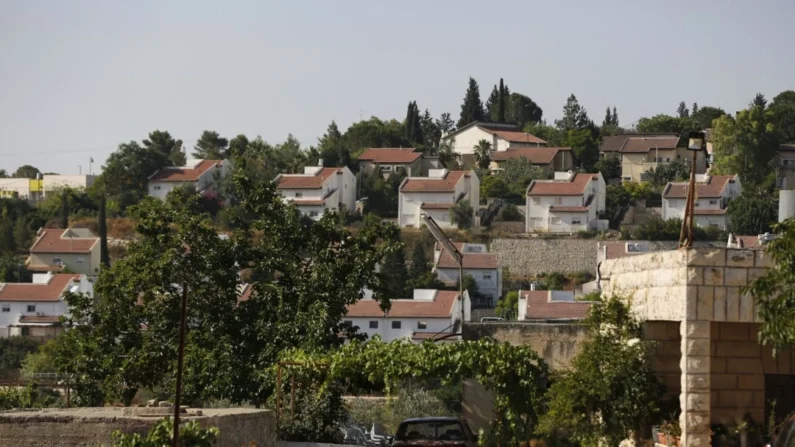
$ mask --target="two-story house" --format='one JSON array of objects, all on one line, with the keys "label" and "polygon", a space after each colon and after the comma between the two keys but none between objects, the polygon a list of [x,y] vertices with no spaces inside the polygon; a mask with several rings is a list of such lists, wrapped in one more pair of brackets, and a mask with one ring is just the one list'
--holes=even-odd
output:
[{"label": "two-story house", "polygon": [[789,190],[795,189],[795,144],[783,144],[779,146],[778,157],[777,185],[780,189]]},{"label": "two-story house", "polygon": [[[479,303],[477,298],[473,297],[475,307],[491,308],[502,295],[502,279],[498,253],[489,253],[485,244],[463,243],[453,243],[462,255],[463,274],[472,276],[477,286],[479,294],[486,299]],[[460,269],[454,257],[437,242],[434,249],[434,270],[438,279],[449,286],[457,284],[460,277]]]},{"label": "two-story house", "polygon": [[491,157],[491,163],[490,168],[493,170],[500,170],[502,165],[506,160],[520,158],[524,158],[534,165],[545,170],[549,175],[557,171],[567,171],[571,169],[573,165],[573,159],[570,147],[538,147],[536,148],[529,148],[511,149],[504,151],[494,152]]},{"label": "two-story house", "polygon": [[422,227],[421,213],[425,213],[433,218],[441,228],[454,228],[455,224],[451,222],[450,210],[456,203],[468,200],[473,210],[473,226],[479,226],[479,219],[477,211],[479,207],[480,193],[479,179],[474,171],[449,171],[445,169],[430,169],[427,177],[409,177],[403,180],[399,189],[398,218],[400,227]]},{"label": "two-story house", "polygon": [[0,178],[0,198],[16,198],[35,202],[43,198],[43,180],[39,178],[38,179],[18,178]]},{"label": "two-story house", "polygon": [[42,229],[38,230],[36,237],[30,249],[30,255],[26,262],[26,268],[31,271],[38,272],[60,272],[66,268],[70,272],[83,274],[91,277],[97,276],[100,268],[100,238],[93,235],[90,230],[83,228],[55,229]]},{"label": "two-story house", "polygon": [[[741,186],[739,176],[719,175],[711,176],[707,174],[698,174],[696,178],[696,200],[694,204],[694,221],[696,225],[703,227],[712,226],[727,230],[727,223],[726,214],[728,203],[731,199],[741,194]],[[685,209],[689,181],[676,183],[668,183],[663,191],[662,215],[663,219],[683,218]]]},{"label": "two-story house", "polygon": [[589,311],[592,303],[587,301],[576,301],[573,292],[569,291],[527,290],[520,290],[519,295],[517,320],[522,321],[544,321],[567,320],[581,320],[587,317]]},{"label": "two-story house", "polygon": [[422,167],[422,152],[417,152],[415,148],[368,148],[358,157],[359,163],[360,171],[367,172],[378,169],[386,179],[392,173],[404,172],[409,176],[416,175],[421,175]]},{"label": "two-story house", "polygon": [[[624,134],[605,137],[600,146],[600,154],[616,153],[620,156],[622,164],[622,180],[638,182],[647,180],[647,171],[654,169],[663,164],[679,161],[688,165],[692,162],[692,152],[688,151],[686,147],[678,145],[680,138],[678,134]],[[697,160],[696,173],[702,173],[706,172],[706,157],[703,153]]]},{"label": "two-story house", "polygon": [[192,187],[199,193],[207,193],[215,190],[218,180],[228,175],[231,171],[231,162],[227,160],[213,160],[193,159],[187,161],[186,166],[162,168],[151,175],[148,179],[148,195],[161,199],[165,199],[168,193],[178,188],[188,186]]},{"label": "two-story house", "polygon": [[304,168],[304,174],[281,174],[276,177],[277,191],[282,197],[285,202],[295,205],[302,214],[310,217],[315,220],[319,220],[326,210],[337,210],[344,208],[351,212],[355,210],[356,194],[356,179],[348,167],[335,167],[309,166]]},{"label": "two-story house", "polygon": [[57,192],[62,189],[66,188],[80,190],[85,190],[93,186],[97,176],[93,175],[71,175],[49,174],[44,174],[42,177],[42,184],[44,197]]},{"label": "two-story house", "polygon": [[342,318],[345,324],[359,328],[359,332],[367,334],[371,338],[377,335],[387,342],[400,339],[410,339],[417,343],[427,339],[437,338],[457,333],[461,325],[462,305],[465,321],[471,321],[471,305],[468,291],[461,297],[459,292],[427,289],[414,289],[413,299],[390,299],[391,307],[387,313],[382,310],[378,301],[368,298],[361,299],[356,303],[347,307],[347,314]]},{"label": "two-story house", "polygon": [[593,230],[607,230],[607,221],[599,219],[599,214],[605,210],[606,188],[604,179],[600,173],[594,174],[577,173],[569,172],[555,172],[553,180],[534,180],[528,185],[526,201],[526,232],[565,233]]},{"label": "two-story house", "polygon": [[68,292],[93,294],[93,286],[85,274],[61,274],[45,273],[43,274],[34,274],[32,283],[0,283],[0,338],[12,336],[54,337],[61,332],[59,317],[68,314],[68,306],[64,299],[64,295]]},{"label": "two-story house", "polygon": [[449,142],[452,149],[464,166],[474,166],[474,158],[475,148],[481,140],[485,140],[491,144],[491,149],[496,152],[506,151],[510,149],[547,146],[547,142],[531,134],[524,132],[516,125],[504,123],[491,123],[473,122],[454,131],[444,136],[443,140]]}]

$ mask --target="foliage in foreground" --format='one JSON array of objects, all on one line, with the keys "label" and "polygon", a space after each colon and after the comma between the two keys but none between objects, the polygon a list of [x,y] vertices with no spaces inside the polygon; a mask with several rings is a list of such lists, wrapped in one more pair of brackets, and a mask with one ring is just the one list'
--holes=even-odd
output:
[{"label": "foliage in foreground", "polygon": [[618,445],[623,440],[631,437],[634,431],[643,426],[653,423],[659,415],[658,403],[663,395],[663,386],[653,371],[650,359],[650,342],[641,341],[641,323],[632,317],[628,306],[616,298],[593,304],[586,323],[590,331],[587,341],[582,344],[581,351],[574,360],[572,370],[564,374],[560,380],[554,382],[549,392],[548,412],[542,418],[541,431],[549,435],[560,435],[586,445]]},{"label": "foliage in foreground", "polygon": [[[117,431],[113,434],[115,441],[112,447],[157,447],[170,446],[173,435],[173,418],[167,417],[158,422],[149,432],[145,438],[138,434],[127,435]],[[179,445],[185,447],[209,447],[214,445],[220,432],[216,427],[211,427],[207,429],[202,429],[197,421],[188,421],[181,424],[179,434]]]},{"label": "foliage in foreground", "polygon": [[12,387],[0,387],[0,410],[21,409],[40,408],[48,406],[54,403],[56,399],[49,393],[44,392],[35,384],[31,383],[26,388]]},{"label": "foliage in foreground", "polygon": [[775,350],[784,348],[795,343],[795,218],[790,218],[773,228],[780,236],[768,244],[765,250],[775,264],[762,276],[753,281],[743,293],[752,293],[759,309],[759,314],[763,321],[760,332],[760,341],[766,345],[772,345]]},{"label": "foliage in foreground", "polygon": [[495,394],[494,404],[496,417],[492,422],[490,435],[495,441],[506,445],[530,438],[536,429],[545,404],[545,392],[549,373],[547,364],[528,346],[513,346],[507,343],[498,343],[491,340],[467,341],[445,344],[423,343],[418,345],[405,340],[384,343],[377,337],[366,342],[355,341],[329,354],[311,355],[296,351],[285,359],[303,361],[300,371],[325,371],[325,387],[355,377],[361,377],[370,383],[383,383],[387,394],[391,393],[402,379],[435,379],[446,385],[457,382],[462,378],[474,378]]},{"label": "foliage in foreground", "polygon": [[349,403],[350,420],[355,424],[368,428],[374,423],[382,423],[391,433],[395,433],[398,426],[402,421],[410,418],[444,416],[454,416],[453,412],[445,406],[443,401],[429,391],[424,389],[408,390],[401,388],[396,399],[390,399],[386,402],[376,400],[356,399]]}]

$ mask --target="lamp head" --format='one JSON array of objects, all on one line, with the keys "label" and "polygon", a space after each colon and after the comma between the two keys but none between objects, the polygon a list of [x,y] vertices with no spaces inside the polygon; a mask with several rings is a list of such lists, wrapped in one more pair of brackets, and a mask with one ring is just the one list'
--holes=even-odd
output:
[{"label": "lamp head", "polygon": [[689,136],[689,140],[687,149],[691,151],[700,151],[704,149],[705,141],[705,132],[690,132]]}]

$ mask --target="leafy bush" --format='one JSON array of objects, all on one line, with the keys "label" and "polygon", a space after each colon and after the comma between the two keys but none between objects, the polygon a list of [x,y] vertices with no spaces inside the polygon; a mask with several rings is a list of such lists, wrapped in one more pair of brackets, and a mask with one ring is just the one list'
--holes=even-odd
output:
[{"label": "leafy bush", "polygon": [[517,206],[509,203],[500,209],[498,217],[498,220],[503,221],[522,221],[523,217],[519,210]]},{"label": "leafy bush", "polygon": [[54,403],[56,399],[53,392],[41,389],[35,384],[31,383],[25,388],[14,387],[0,388],[0,410],[21,409],[39,408],[48,406]]},{"label": "leafy bush", "polygon": [[580,230],[582,231],[577,231],[575,234],[576,238],[581,239],[592,239],[596,237],[598,233],[594,230]]},{"label": "leafy bush", "polygon": [[542,290],[563,290],[568,281],[564,274],[557,272],[552,272],[552,273],[542,276],[539,282],[539,288]]},{"label": "leafy bush", "polygon": [[9,338],[0,338],[0,375],[6,375],[20,369],[23,361],[29,353],[36,352],[40,344],[37,340],[26,337],[11,337]]},{"label": "leafy bush", "polygon": [[450,210],[451,222],[456,225],[460,229],[467,229],[472,227],[474,211],[469,201],[467,200],[461,200],[454,205]]},{"label": "leafy bush", "polygon": [[[158,422],[149,432],[145,438],[138,434],[127,435],[117,431],[113,434],[115,441],[112,447],[157,447],[170,446],[173,435],[173,419],[169,417]],[[214,445],[220,432],[216,427],[211,427],[207,429],[202,429],[197,421],[189,421],[180,425],[179,438],[179,445],[186,447],[209,447]]]},{"label": "leafy bush", "polygon": [[454,412],[445,406],[444,402],[431,392],[424,389],[407,390],[402,388],[396,397],[385,402],[365,399],[355,399],[349,403],[350,421],[357,425],[368,428],[374,423],[381,423],[393,434],[401,422],[410,418],[440,416],[453,416]]},{"label": "leafy bush", "polygon": [[[331,443],[339,443],[343,440],[339,428],[348,416],[343,403],[340,384],[333,384],[319,390],[315,387],[300,386],[295,389],[296,402],[294,406],[295,412],[291,418],[291,408],[288,403],[284,403],[283,416],[279,425],[278,439],[288,441]],[[289,391],[286,384],[284,389]],[[288,392],[283,395],[290,396]]]},{"label": "leafy bush", "polygon": [[516,319],[518,310],[518,291],[512,291],[507,293],[505,297],[501,298],[497,303],[495,310],[496,315],[507,320],[512,320]]},{"label": "leafy bush", "polygon": [[[682,220],[678,218],[674,218],[665,220],[656,215],[637,227],[632,233],[632,238],[637,240],[668,241],[675,241],[679,240],[682,224]],[[700,241],[718,241],[725,240],[727,236],[726,232],[716,227],[708,227],[704,228],[696,226],[694,233],[695,240]]]},{"label": "leafy bush", "polygon": [[51,340],[39,346],[38,352],[32,352],[27,355],[23,361],[21,367],[22,371],[27,374],[38,373],[49,373],[57,371],[54,361],[56,340]]}]

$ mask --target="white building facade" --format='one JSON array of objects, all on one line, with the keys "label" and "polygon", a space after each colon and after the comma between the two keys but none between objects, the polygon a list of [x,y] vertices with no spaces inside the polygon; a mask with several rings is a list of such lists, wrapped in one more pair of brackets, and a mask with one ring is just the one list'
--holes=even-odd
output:
[{"label": "white building facade", "polygon": [[67,188],[70,189],[85,190],[91,187],[94,183],[97,176],[93,175],[68,175],[44,174],[42,178],[44,194],[45,198],[49,194],[54,193],[61,189]]},{"label": "white building facade", "polygon": [[466,166],[474,164],[473,155],[476,147],[482,139],[490,143],[493,151],[501,152],[511,149],[533,147],[546,147],[547,142],[531,134],[524,132],[516,125],[504,123],[487,123],[475,122],[460,128],[443,137],[443,140],[450,142],[453,151]]},{"label": "white building facade", "polygon": [[452,223],[450,209],[459,202],[468,200],[473,210],[473,227],[479,226],[479,218],[477,212],[480,200],[479,180],[474,171],[449,171],[445,169],[430,169],[428,177],[409,177],[403,180],[399,188],[398,221],[400,227],[413,227],[418,228],[422,226],[421,214],[425,213],[433,218],[441,228],[454,228],[457,226]]},{"label": "white building facade", "polygon": [[[726,213],[729,201],[741,194],[742,190],[740,180],[738,176],[698,174],[696,178],[696,201],[694,205],[694,222],[697,226],[706,227],[715,227],[726,230],[728,226]],[[667,183],[663,192],[662,209],[662,219],[683,218],[686,205],[688,182]]]},{"label": "white building facade", "polygon": [[359,327],[358,332],[366,334],[370,338],[378,335],[385,343],[400,339],[410,339],[416,342],[420,342],[426,339],[456,333],[456,328],[460,329],[461,313],[463,308],[465,321],[471,321],[471,305],[468,293],[461,300],[459,292],[427,289],[414,289],[413,299],[391,299],[391,308],[386,314],[381,310],[379,302],[368,297],[347,308],[347,315],[343,317],[344,324]]},{"label": "white building facade", "polygon": [[227,160],[211,160],[193,159],[187,161],[185,166],[177,167],[167,167],[157,171],[148,178],[148,195],[163,200],[172,191],[178,188],[189,186],[194,188],[199,193],[209,193],[215,190],[218,180],[230,174],[231,170],[231,162]]},{"label": "white building facade", "polygon": [[0,283],[0,338],[25,335],[47,337],[55,336],[60,331],[52,329],[60,326],[58,318],[68,313],[68,305],[63,299],[66,292],[93,294],[93,286],[86,275],[76,274],[59,274],[45,273],[43,274],[33,274],[33,283]]},{"label": "white building facade", "polygon": [[304,174],[282,174],[276,177],[277,191],[282,197],[285,202],[295,205],[302,214],[310,217],[315,220],[319,220],[327,210],[337,211],[341,208],[345,208],[349,211],[354,212],[356,204],[356,178],[347,167],[339,167],[325,168],[321,166],[304,167]]},{"label": "white building facade", "polygon": [[[489,253],[485,244],[455,243],[456,248],[462,253],[464,275],[471,275],[477,285],[479,294],[484,298],[482,304],[476,297],[472,297],[476,308],[492,308],[502,295],[502,279],[498,253]],[[438,279],[448,285],[453,285],[458,283],[460,275],[460,270],[453,256],[437,242],[434,252],[434,270]]]},{"label": "white building facade", "polygon": [[533,180],[527,188],[526,207],[526,232],[561,233],[570,233],[581,231],[597,230],[602,231],[607,229],[607,220],[599,220],[599,214],[605,210],[606,192],[606,185],[601,173],[593,174],[574,173],[570,172],[556,172],[553,180]]}]

